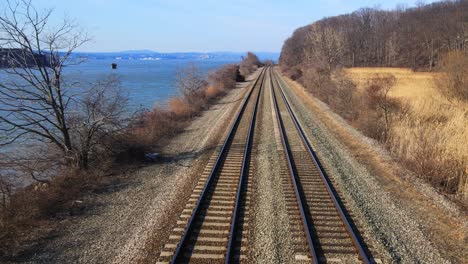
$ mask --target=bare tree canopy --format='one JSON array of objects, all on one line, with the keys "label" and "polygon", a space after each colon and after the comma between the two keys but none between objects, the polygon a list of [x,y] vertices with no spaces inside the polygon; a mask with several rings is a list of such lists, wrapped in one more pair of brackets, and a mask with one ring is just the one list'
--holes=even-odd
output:
[{"label": "bare tree canopy", "polygon": [[42,12],[35,9],[30,0],[7,0],[6,8],[0,16],[0,50],[2,55],[1,59],[6,61],[7,68],[2,70],[0,82],[0,144],[3,145],[27,138],[54,145],[62,151],[64,157],[70,162],[86,167],[88,156],[98,131],[111,130],[110,126],[119,126],[123,123],[119,122],[124,106],[122,93],[115,93],[107,98],[109,91],[118,87],[118,82],[112,78],[100,83],[90,89],[82,86],[82,84],[69,82],[64,78],[63,71],[64,67],[81,63],[81,59],[71,56],[74,50],[89,41],[87,34],[82,32],[75,22],[65,19],[57,25],[51,26],[49,22],[52,14],[51,9]]},{"label": "bare tree canopy", "polygon": [[192,103],[196,103],[192,101],[197,99],[198,95],[203,93],[208,83],[205,77],[201,71],[197,68],[195,64],[191,64],[185,67],[178,68],[176,72],[176,85],[180,93],[187,102]]},{"label": "bare tree canopy", "polygon": [[353,13],[322,19],[312,24],[297,29],[290,38],[286,40],[283,46],[280,58],[280,64],[283,70],[287,71],[293,78],[300,78],[302,71],[309,67],[318,67],[328,69],[335,67],[372,67],[379,66],[420,68],[432,70],[434,66],[438,65],[443,54],[452,51],[468,52],[468,25],[466,20],[468,13],[468,1],[461,0],[445,1],[424,5],[420,2],[417,8],[406,9],[400,8],[394,11],[389,11],[367,8],[361,9]]}]

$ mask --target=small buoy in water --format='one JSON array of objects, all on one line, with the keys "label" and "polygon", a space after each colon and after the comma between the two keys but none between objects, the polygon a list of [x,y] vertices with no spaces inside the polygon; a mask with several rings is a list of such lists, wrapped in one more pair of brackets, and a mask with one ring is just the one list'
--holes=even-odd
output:
[{"label": "small buoy in water", "polygon": [[112,63],[111,65],[112,69],[117,69],[117,63]]}]

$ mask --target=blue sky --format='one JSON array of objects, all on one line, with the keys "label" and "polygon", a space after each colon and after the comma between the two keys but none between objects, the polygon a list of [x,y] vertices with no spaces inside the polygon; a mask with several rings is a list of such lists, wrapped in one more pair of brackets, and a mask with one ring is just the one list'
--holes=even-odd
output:
[{"label": "blue sky", "polygon": [[[414,6],[416,0],[269,0],[190,0],[33,0],[33,4],[40,9],[49,8],[54,8],[54,21],[65,16],[76,19],[79,24],[92,36],[93,40],[80,48],[80,51],[115,51],[135,49],[149,49],[162,52],[213,51],[279,51],[285,39],[291,35],[294,29],[325,17],[351,12],[362,7],[378,7],[382,9],[394,9],[399,3],[409,7]],[[433,1],[427,0],[426,4]]]}]

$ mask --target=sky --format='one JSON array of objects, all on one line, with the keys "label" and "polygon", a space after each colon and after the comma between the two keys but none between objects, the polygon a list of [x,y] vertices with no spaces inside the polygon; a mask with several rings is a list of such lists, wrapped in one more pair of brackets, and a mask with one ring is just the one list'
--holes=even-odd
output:
[{"label": "sky", "polygon": [[[65,17],[75,19],[82,28],[90,34],[92,40],[79,48],[77,51],[104,52],[147,49],[162,52],[189,52],[232,51],[236,52],[253,51],[280,52],[283,43],[295,29],[325,17],[348,13],[364,7],[377,7],[381,9],[392,9],[399,5],[410,7],[415,6],[415,0],[262,0],[117,0],[31,0],[38,10],[54,8],[52,23],[56,23]],[[428,0],[424,3],[434,2]]]}]

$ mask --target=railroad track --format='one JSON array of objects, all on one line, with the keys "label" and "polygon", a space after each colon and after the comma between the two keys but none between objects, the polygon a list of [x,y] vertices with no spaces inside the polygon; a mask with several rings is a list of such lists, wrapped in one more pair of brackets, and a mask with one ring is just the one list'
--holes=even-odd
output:
[{"label": "railroad track", "polygon": [[250,193],[249,187],[251,180],[252,167],[250,161],[257,109],[260,96],[265,77],[265,70],[262,71],[259,76],[251,87],[238,113],[218,154],[211,158],[182,213],[177,224],[164,247],[157,263],[226,263],[237,262],[246,258],[245,252],[247,240]]},{"label": "railroad track", "polygon": [[296,250],[295,254],[296,260],[315,263],[331,262],[335,261],[358,262],[370,263],[370,258],[363,245],[359,236],[353,228],[352,224],[349,220],[331,183],[324,172],[291,108],[287,98],[283,91],[282,84],[275,72],[271,69],[271,74],[272,99],[281,140],[280,158],[282,159],[282,177],[288,213],[290,217],[290,229],[293,235]]}]

